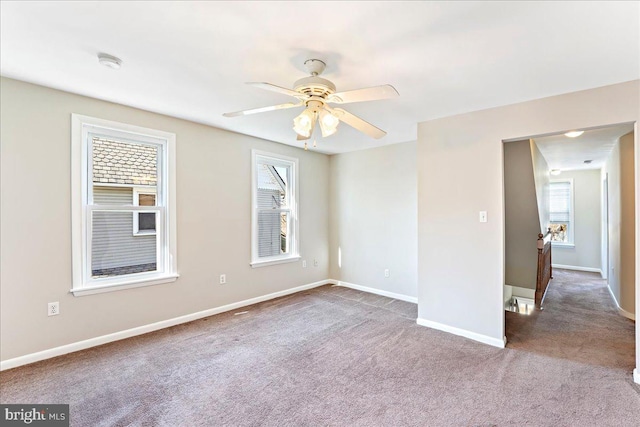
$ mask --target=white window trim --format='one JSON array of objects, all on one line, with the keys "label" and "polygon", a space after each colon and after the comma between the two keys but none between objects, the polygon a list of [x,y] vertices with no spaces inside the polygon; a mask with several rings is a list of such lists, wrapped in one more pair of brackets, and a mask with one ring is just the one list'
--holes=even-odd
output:
[{"label": "white window trim", "polygon": [[[133,206],[139,206],[139,195],[152,195],[157,196],[157,192],[155,188],[133,187]],[[150,231],[146,230],[140,231],[139,228],[139,212],[133,212],[133,236],[156,236],[156,230]]]},{"label": "white window trim", "polygon": [[575,234],[575,217],[574,208],[575,204],[574,201],[575,197],[574,186],[574,182],[573,178],[566,178],[564,179],[554,179],[549,182],[569,182],[570,186],[570,224],[567,242],[551,242],[553,247],[571,248],[575,248],[575,242],[574,238]]},{"label": "white window trim", "polygon": [[[86,295],[152,285],[174,282],[178,278],[177,265],[176,185],[176,163],[175,134],[137,126],[76,114],[71,115],[71,183],[72,253],[72,287],[70,291],[76,296]],[[164,205],[165,212],[163,224],[157,224],[157,229],[167,230],[158,242],[166,245],[163,262],[164,272],[139,273],[110,278],[87,280],[86,268],[90,268],[87,264],[86,253],[91,248],[87,233],[87,209],[89,166],[86,140],[89,129],[99,129],[114,134],[119,133],[129,137],[134,133],[139,140],[163,140],[165,147],[161,179],[165,182],[166,188]],[[136,210],[134,206],[126,210]],[[137,210],[145,209],[138,206]]]},{"label": "white window trim", "polygon": [[[252,202],[251,206],[252,212],[251,234],[252,238],[251,249],[251,260],[250,265],[254,268],[298,261],[300,259],[299,250],[299,224],[298,211],[299,189],[298,183],[299,177],[299,166],[298,159],[281,155],[253,149],[251,157],[251,186]],[[293,200],[290,200],[291,234],[289,244],[289,253],[281,255],[268,257],[258,257],[258,219],[257,192],[258,176],[256,172],[256,165],[258,158],[262,158],[291,167],[291,179],[289,183],[291,194]]]}]

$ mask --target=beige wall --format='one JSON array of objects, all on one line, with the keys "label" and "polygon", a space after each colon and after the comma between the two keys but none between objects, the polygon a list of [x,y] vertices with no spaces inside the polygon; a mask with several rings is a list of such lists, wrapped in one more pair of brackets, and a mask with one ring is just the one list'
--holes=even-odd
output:
[{"label": "beige wall", "polygon": [[[505,285],[535,289],[537,276],[537,243],[538,235],[541,231],[538,198],[538,186],[536,182],[535,161],[546,164],[541,155],[536,158],[532,156],[535,145],[528,140],[504,143],[504,184],[505,218]],[[541,181],[540,192],[544,186]],[[546,169],[544,173],[548,175]]]},{"label": "beige wall", "polygon": [[531,138],[530,143],[531,157],[532,161],[538,212],[539,222],[539,233],[546,234],[549,225],[550,211],[549,191],[550,173],[548,165],[545,159],[534,140]]},{"label": "beige wall", "polygon": [[[392,293],[417,298],[417,222],[416,153],[416,142],[411,142],[332,156],[330,161],[331,215],[330,227],[331,243],[331,278]],[[390,277],[384,278],[384,269],[390,269]],[[338,265],[338,247],[341,254],[341,266]]]},{"label": "beige wall", "polygon": [[554,265],[560,265],[597,270],[601,270],[601,170],[578,170],[576,171],[563,171],[561,175],[553,178],[558,180],[569,179],[573,180],[574,216],[574,247],[567,247],[554,245],[552,249],[552,259]]},{"label": "beige wall", "polygon": [[[636,229],[635,211],[635,190],[636,184],[634,154],[634,134],[631,133],[624,136],[620,139],[620,155],[621,161],[620,165],[621,219],[621,227],[626,230],[632,230]],[[636,250],[635,233],[631,232],[626,232],[621,235],[621,263],[620,267],[621,293],[620,306],[627,312],[635,315],[636,305],[635,306],[636,280]]]},{"label": "beige wall", "polygon": [[[0,90],[1,150],[1,180],[0,343],[2,360],[314,282],[329,277],[329,157],[169,117],[3,78]],[[420,318],[501,341],[504,329],[503,301],[504,265],[503,141],[568,130],[639,120],[639,80],[626,83],[420,123],[416,153],[417,193],[418,296]],[[181,276],[176,283],[81,297],[71,297],[70,198],[70,116],[72,112],[177,133],[178,268]],[[300,158],[300,204],[302,257],[308,260],[317,258],[320,266],[303,269],[300,262],[255,269],[250,269],[250,150],[254,148]],[[46,302],[60,301],[62,315],[46,317]],[[488,223],[478,223],[479,210],[488,210]],[[228,285],[217,285],[217,276],[226,272]],[[331,237],[332,253],[339,234]],[[636,352],[640,367],[640,346]],[[401,212],[410,212],[409,203]],[[346,207],[338,209],[345,216]]]},{"label": "beige wall", "polygon": [[[3,78],[0,91],[1,129],[1,270],[0,343],[2,360],[220,306],[322,280],[328,278],[328,184],[329,160],[328,156],[140,110]],[[179,279],[174,283],[79,297],[71,296],[71,271],[70,126],[72,112],[175,133],[177,137],[177,218]],[[252,269],[250,263],[250,168],[252,148],[300,158],[300,232],[301,254],[304,259],[320,261],[317,268],[310,261],[304,270],[299,262]],[[47,302],[60,301],[61,315],[47,318]],[[218,285],[218,275],[227,274],[227,285]]]},{"label": "beige wall", "polygon": [[634,214],[635,203],[634,168],[634,134],[630,133],[620,138],[613,150],[602,171],[603,176],[608,174],[608,211],[609,263],[608,280],[610,288],[620,307],[628,313],[635,315],[635,244],[634,233],[628,231],[635,229]]},{"label": "beige wall", "polygon": [[[504,333],[503,290],[505,264],[504,260],[503,140],[514,140],[578,129],[635,121],[640,118],[640,80],[630,82],[429,121],[418,124],[418,283],[419,317],[432,324],[437,324],[485,337],[497,345],[502,341]],[[477,213],[482,210],[488,211],[488,223],[479,223]],[[640,350],[637,354],[640,366]]]}]

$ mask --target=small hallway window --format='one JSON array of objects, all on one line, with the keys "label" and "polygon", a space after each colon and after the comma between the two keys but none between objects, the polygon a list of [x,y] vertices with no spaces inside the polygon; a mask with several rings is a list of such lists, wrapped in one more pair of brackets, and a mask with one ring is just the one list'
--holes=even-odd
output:
[{"label": "small hallway window", "polygon": [[552,243],[559,244],[573,245],[573,182],[570,180],[564,180],[562,181],[551,181],[549,189],[549,213],[550,227],[552,235]]}]

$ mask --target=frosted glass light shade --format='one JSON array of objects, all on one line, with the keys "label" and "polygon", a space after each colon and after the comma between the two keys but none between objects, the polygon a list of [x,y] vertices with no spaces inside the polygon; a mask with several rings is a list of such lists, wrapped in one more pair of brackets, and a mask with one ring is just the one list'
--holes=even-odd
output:
[{"label": "frosted glass light shade", "polygon": [[315,119],[314,113],[306,108],[301,114],[294,119],[294,124],[293,128],[295,132],[301,136],[305,137],[309,137],[313,128],[313,123]]},{"label": "frosted glass light shade", "polygon": [[327,137],[336,133],[338,124],[339,124],[339,120],[337,117],[325,110],[320,111],[320,119],[319,121],[323,137]]}]

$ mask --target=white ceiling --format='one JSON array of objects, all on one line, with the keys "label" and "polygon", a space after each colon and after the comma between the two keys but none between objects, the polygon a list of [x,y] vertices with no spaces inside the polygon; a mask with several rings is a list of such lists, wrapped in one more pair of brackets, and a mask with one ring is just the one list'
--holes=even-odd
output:
[{"label": "white ceiling", "polygon": [[[237,118],[223,118],[224,112],[289,102],[293,98],[244,85],[249,81],[264,81],[286,87],[307,74],[302,62],[312,56],[328,62],[324,76],[335,83],[340,91],[391,83],[402,95],[397,99],[345,105],[345,109],[389,132],[382,140],[372,140],[341,123],[337,134],[318,142],[318,152],[338,153],[417,139],[417,123],[430,119],[637,79],[640,74],[639,2],[160,2],[0,2],[0,71],[1,75],[182,118],[286,144],[300,146],[291,127],[297,110],[284,110]],[[96,56],[99,51],[122,58],[123,67],[116,71],[98,65]]]},{"label": "white ceiling", "polygon": [[[548,136],[534,139],[550,169],[568,170],[599,169],[603,167],[619,137],[634,130],[633,123],[606,127],[585,131],[581,136],[574,138],[567,137],[563,134]],[[591,164],[585,164],[583,160],[592,160]]]}]

